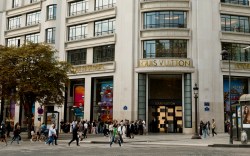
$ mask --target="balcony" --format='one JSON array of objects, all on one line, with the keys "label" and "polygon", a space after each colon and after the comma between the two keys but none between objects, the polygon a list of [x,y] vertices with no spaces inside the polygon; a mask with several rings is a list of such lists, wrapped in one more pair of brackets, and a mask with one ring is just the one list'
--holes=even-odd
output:
[{"label": "balcony", "polygon": [[191,7],[190,0],[141,0],[141,10],[142,12],[160,10],[176,10],[180,10],[184,11],[185,10],[187,11],[191,9]]},{"label": "balcony", "polygon": [[249,6],[249,1],[247,0],[221,0],[221,3],[224,3],[236,5],[242,5]]},{"label": "balcony", "polygon": [[39,2],[31,3],[30,4],[21,6],[14,8],[11,9],[6,11],[6,16],[11,17],[9,16],[14,16],[22,14],[25,14],[29,12],[33,12],[39,10],[41,10],[42,6],[42,4],[39,0]]},{"label": "balcony", "polygon": [[190,39],[191,37],[191,30],[188,28],[159,28],[155,29],[147,29],[141,30],[140,35],[140,36],[142,40],[153,39],[162,39],[166,38],[171,39]]},{"label": "balcony", "polygon": [[40,32],[41,29],[40,26],[41,28],[40,24],[35,24],[37,25],[33,25],[17,28],[18,29],[13,29],[5,31],[5,38],[9,38],[17,36],[22,36],[27,34],[31,34],[35,33]]},{"label": "balcony", "polygon": [[116,12],[116,7],[112,7],[114,8],[110,8],[96,11],[92,12],[87,12],[79,15],[71,16],[66,17],[66,23],[70,25],[74,24],[85,23],[96,21],[104,19],[112,18],[116,17],[117,11]]},{"label": "balcony", "polygon": [[71,50],[75,49],[86,48],[105,45],[111,44],[115,44],[116,40],[116,38],[115,34],[107,34],[109,35],[105,35],[96,37],[87,38],[71,41],[67,41],[65,44],[66,50]]},{"label": "balcony", "polygon": [[242,43],[249,44],[250,42],[250,33],[239,32],[235,31],[234,32],[228,31],[221,31],[220,34],[220,38],[221,42],[229,42],[240,43],[244,44]]},{"label": "balcony", "polygon": [[223,14],[235,15],[242,16],[249,16],[250,12],[250,6],[248,5],[249,6],[245,5],[237,5],[229,3],[220,3],[220,13]]}]

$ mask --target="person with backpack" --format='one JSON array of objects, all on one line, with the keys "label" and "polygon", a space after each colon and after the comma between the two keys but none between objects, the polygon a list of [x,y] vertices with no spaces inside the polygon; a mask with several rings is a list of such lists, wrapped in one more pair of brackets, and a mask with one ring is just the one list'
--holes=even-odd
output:
[{"label": "person with backpack", "polygon": [[203,122],[202,126],[202,130],[203,138],[206,138],[207,132],[207,123],[205,122]]}]

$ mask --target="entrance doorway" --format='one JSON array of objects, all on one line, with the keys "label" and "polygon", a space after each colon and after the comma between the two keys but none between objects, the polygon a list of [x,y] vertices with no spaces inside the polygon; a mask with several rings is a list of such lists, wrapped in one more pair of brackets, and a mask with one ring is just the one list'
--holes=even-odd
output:
[{"label": "entrance doorway", "polygon": [[150,75],[149,78],[149,95],[148,118],[148,123],[150,123],[149,130],[152,132],[179,133],[182,133],[182,129],[183,125],[182,116],[182,75]]}]

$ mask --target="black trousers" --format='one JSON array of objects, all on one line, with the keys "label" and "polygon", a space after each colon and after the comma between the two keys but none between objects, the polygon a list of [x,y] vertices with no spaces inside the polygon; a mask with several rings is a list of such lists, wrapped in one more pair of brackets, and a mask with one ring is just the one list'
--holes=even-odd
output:
[{"label": "black trousers", "polygon": [[77,137],[73,137],[71,141],[68,143],[70,144],[74,141],[76,140],[76,144],[79,145],[79,138]]},{"label": "black trousers", "polygon": [[215,133],[217,136],[217,133],[215,132],[215,128],[212,128],[212,135],[213,137]]}]

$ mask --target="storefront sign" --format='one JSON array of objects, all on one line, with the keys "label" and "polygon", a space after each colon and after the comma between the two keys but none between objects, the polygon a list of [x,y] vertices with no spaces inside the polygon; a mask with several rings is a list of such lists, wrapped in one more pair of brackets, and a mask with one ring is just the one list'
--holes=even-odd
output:
[{"label": "storefront sign", "polygon": [[72,72],[79,73],[89,72],[96,71],[104,70],[104,64],[94,64],[92,65],[78,66],[72,67]]},{"label": "storefront sign", "polygon": [[192,63],[191,60],[187,59],[152,59],[146,60],[144,59],[139,61],[139,67],[192,67]]},{"label": "storefront sign", "polygon": [[250,69],[250,63],[235,63],[235,68],[238,69]]}]

